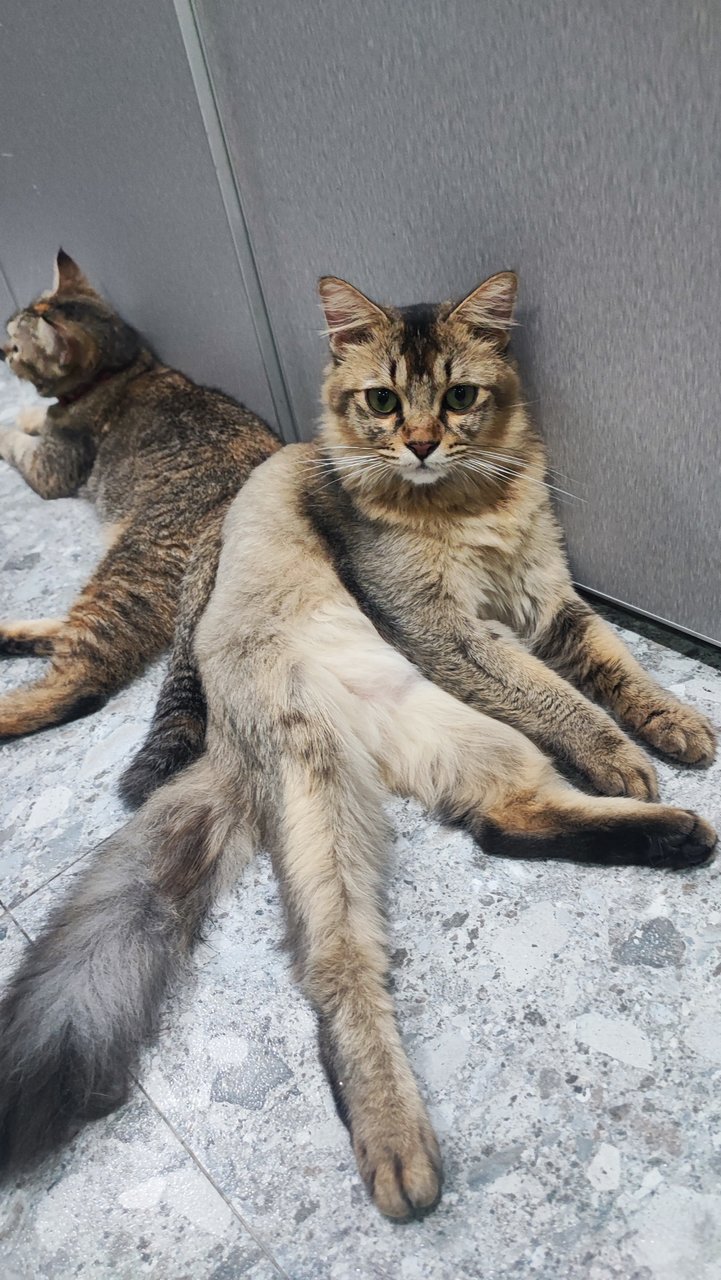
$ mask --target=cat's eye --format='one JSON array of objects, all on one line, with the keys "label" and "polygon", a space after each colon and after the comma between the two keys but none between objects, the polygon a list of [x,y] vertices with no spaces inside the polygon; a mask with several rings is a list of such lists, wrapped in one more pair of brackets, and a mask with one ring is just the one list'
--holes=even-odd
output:
[{"label": "cat's eye", "polygon": [[399,400],[395,392],[387,388],[378,387],[366,390],[366,401],[373,412],[384,417],[398,410]]},{"label": "cat's eye", "polygon": [[466,384],[460,384],[452,387],[445,393],[444,402],[445,406],[452,411],[457,412],[465,412],[472,407],[477,397],[478,388],[474,386]]}]

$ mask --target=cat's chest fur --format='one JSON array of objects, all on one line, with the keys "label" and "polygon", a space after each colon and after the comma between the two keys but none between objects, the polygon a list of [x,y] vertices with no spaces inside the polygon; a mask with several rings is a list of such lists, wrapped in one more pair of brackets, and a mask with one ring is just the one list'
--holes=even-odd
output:
[{"label": "cat's chest fur", "polygon": [[417,530],[366,526],[365,536],[354,540],[354,557],[362,580],[372,587],[374,594],[394,615],[429,601],[453,600],[463,611],[481,619],[495,620],[514,627],[522,614],[523,570],[529,556],[524,532],[515,521],[489,514],[467,518],[449,525]]},{"label": "cat's chest fur", "polygon": [[466,610],[478,617],[510,622],[515,612],[514,603],[520,589],[518,567],[523,558],[523,539],[519,530],[507,520],[490,515],[470,517],[434,538],[436,562],[435,571],[446,591]]}]

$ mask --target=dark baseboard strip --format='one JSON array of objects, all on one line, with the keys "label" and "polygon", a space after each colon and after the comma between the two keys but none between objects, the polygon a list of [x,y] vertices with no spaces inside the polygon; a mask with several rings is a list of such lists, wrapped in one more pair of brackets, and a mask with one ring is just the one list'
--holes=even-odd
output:
[{"label": "dark baseboard strip", "polygon": [[580,584],[576,584],[579,592],[596,610],[610,622],[635,632],[690,658],[704,663],[716,671],[721,670],[721,647],[710,640],[697,637],[671,624],[655,619],[612,601]]}]

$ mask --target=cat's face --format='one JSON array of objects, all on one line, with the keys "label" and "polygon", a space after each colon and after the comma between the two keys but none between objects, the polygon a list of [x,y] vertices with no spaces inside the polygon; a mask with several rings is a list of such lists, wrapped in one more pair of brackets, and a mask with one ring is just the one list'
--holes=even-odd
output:
[{"label": "cat's face", "polygon": [[456,306],[449,303],[400,309],[380,307],[344,281],[329,276],[321,279],[319,286],[334,361],[326,376],[324,395],[327,410],[323,437],[341,468],[359,474],[363,468],[369,479],[393,473],[413,486],[428,486],[461,471],[478,473],[483,453],[494,443],[494,428],[499,411],[517,386],[516,376],[505,356],[517,287],[516,275],[507,271],[491,277]]},{"label": "cat's face", "polygon": [[11,317],[7,324],[7,341],[2,348],[3,357],[15,375],[34,384],[41,394],[52,395],[87,381],[106,367],[116,367],[131,357],[136,338],[128,339],[133,333],[96,292],[71,258],[61,250],[56,259],[53,288]]}]

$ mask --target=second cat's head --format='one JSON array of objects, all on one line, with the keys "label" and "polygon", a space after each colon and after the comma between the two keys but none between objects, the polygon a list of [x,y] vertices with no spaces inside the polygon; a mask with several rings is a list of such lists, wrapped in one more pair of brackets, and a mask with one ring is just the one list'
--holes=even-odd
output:
[{"label": "second cat's head", "polygon": [[322,277],[319,286],[333,361],[326,374],[324,439],[339,460],[346,456],[348,467],[366,464],[369,476],[393,473],[414,485],[430,485],[460,469],[473,471],[481,452],[497,443],[498,414],[517,396],[517,376],[506,355],[517,287],[516,275],[504,271],[489,278],[458,304],[446,303],[397,309],[376,304],[347,282],[334,277]]},{"label": "second cat's head", "polygon": [[61,249],[57,255],[52,288],[12,316],[7,324],[7,340],[2,345],[2,353],[10,369],[20,378],[32,382],[42,395],[59,395],[86,383],[105,371],[112,372],[130,363],[140,351],[140,339],[136,333],[95,290],[72,258]]}]

